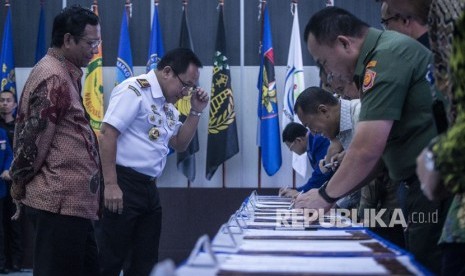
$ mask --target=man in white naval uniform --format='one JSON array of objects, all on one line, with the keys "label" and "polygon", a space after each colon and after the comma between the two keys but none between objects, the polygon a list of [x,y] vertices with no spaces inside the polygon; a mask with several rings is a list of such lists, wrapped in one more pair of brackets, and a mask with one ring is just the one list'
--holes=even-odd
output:
[{"label": "man in white naval uniform", "polygon": [[[193,137],[203,110],[207,105],[209,100],[208,94],[202,89],[196,86],[199,78],[199,68],[203,67],[197,56],[189,49],[178,48],[166,53],[159,62],[156,69],[140,76],[129,78],[113,89],[108,108],[104,117],[99,140],[105,187],[104,198],[105,207],[103,217],[96,229],[99,251],[101,275],[119,275],[125,262],[124,275],[148,275],[153,266],[157,262],[162,216],[161,208],[155,179],[162,173],[170,147],[178,151],[184,151]],[[183,97],[191,94],[191,111],[184,124],[179,121],[179,113],[173,104]],[[128,252],[133,252],[128,260]]]}]

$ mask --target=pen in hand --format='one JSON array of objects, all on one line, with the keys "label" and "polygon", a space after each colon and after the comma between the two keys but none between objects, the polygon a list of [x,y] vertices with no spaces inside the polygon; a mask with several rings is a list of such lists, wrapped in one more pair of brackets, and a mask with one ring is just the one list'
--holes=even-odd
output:
[{"label": "pen in hand", "polygon": [[289,207],[288,206],[288,210],[289,210],[293,209],[295,204],[296,198],[302,194],[303,192],[304,191],[300,191],[292,201]]}]

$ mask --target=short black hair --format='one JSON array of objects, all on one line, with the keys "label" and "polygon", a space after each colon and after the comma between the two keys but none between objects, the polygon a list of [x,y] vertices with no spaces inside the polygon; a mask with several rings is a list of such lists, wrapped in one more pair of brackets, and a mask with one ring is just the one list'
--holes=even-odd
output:
[{"label": "short black hair", "polygon": [[12,92],[14,91],[8,90],[2,90],[1,92],[0,90],[0,94],[4,93],[8,93],[12,94],[15,104],[16,102],[16,93]]},{"label": "short black hair", "polygon": [[287,124],[283,131],[282,136],[283,142],[287,142],[291,143],[295,141],[298,137],[305,137],[308,131],[306,127],[301,124],[294,122],[289,122],[291,123]]},{"label": "short black hair", "polygon": [[322,104],[330,106],[334,106],[338,104],[339,100],[331,93],[326,91],[319,87],[310,87],[306,89],[300,94],[296,100],[294,107],[294,112],[295,110],[296,114],[299,106],[304,114],[316,114],[318,111],[318,105]]},{"label": "short black hair", "polygon": [[198,67],[202,69],[202,63],[193,51],[187,48],[176,48],[164,54],[164,55],[158,63],[157,66],[157,70],[163,70],[167,66],[171,67],[175,74],[181,74],[186,72],[190,64],[192,63]]},{"label": "short black hair", "polygon": [[99,19],[97,15],[89,9],[81,7],[80,5],[75,5],[68,7],[64,8],[54,19],[52,32],[52,36],[51,47],[61,47],[64,42],[64,34],[69,33],[75,38],[76,44],[79,40],[79,39],[83,34],[86,26],[89,25],[95,26],[99,24]]},{"label": "short black hair", "polygon": [[326,7],[315,14],[309,19],[304,32],[304,41],[307,41],[310,33],[312,33],[316,40],[319,44],[332,45],[336,40],[337,36],[342,35],[354,37],[362,37],[365,29],[370,26],[349,12],[341,8],[335,7]]}]

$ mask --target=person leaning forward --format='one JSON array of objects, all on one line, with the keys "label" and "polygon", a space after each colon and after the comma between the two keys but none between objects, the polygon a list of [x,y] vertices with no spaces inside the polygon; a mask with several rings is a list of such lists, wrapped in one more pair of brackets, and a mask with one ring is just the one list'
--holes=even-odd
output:
[{"label": "person leaning forward", "polygon": [[[195,132],[202,112],[209,100],[208,94],[198,86],[199,70],[202,66],[197,56],[189,49],[179,48],[166,53],[159,62],[156,69],[142,75],[125,80],[112,91],[109,106],[104,117],[100,138],[100,148],[105,184],[105,206],[103,217],[97,226],[97,239],[100,249],[99,256],[101,268],[101,275],[119,275],[125,261],[124,275],[148,275],[158,259],[158,250],[161,227],[162,210],[156,185],[156,178],[162,173],[170,147],[178,151],[185,151]],[[190,101],[191,107],[190,113],[184,123],[179,122],[179,113],[173,104],[186,95],[191,95]],[[131,252],[131,258],[127,260],[128,252]]]},{"label": "person leaning forward", "polygon": [[24,203],[27,216],[34,224],[34,257],[33,270],[35,276],[90,275],[98,275],[97,249],[92,221],[98,219],[100,192],[103,183],[96,137],[91,127],[81,100],[81,81],[83,73],[80,67],[85,67],[98,51],[97,47],[101,40],[99,18],[90,10],[76,5],[64,9],[56,16],[53,23],[51,47],[43,58],[33,68],[25,84],[20,101],[15,132],[14,151],[14,159],[10,172],[12,180],[11,196],[15,201]]},{"label": "person leaning forward", "polygon": [[[432,203],[421,193],[419,182],[415,173],[415,158],[437,133],[434,123],[431,106],[432,100],[428,82],[425,78],[432,57],[428,50],[411,38],[392,32],[383,32],[370,27],[364,22],[345,10],[337,7],[328,7],[318,12],[309,19],[304,36],[310,55],[324,68],[326,72],[353,78],[361,92],[361,109],[356,133],[339,168],[327,185],[318,190],[312,190],[296,198],[296,208],[320,208],[329,209],[337,199],[354,189],[373,173],[381,157],[388,169],[391,179],[398,181],[407,188],[405,196],[406,218],[408,225],[406,232],[407,247],[418,261],[434,272],[439,272],[441,254],[437,243],[448,205],[447,201]],[[426,217],[436,216],[439,220],[421,221],[412,216],[421,213]]]}]

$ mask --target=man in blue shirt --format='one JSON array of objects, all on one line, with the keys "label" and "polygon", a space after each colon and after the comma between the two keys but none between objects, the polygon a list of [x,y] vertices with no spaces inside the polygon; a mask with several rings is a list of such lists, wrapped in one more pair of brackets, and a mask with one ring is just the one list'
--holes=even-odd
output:
[{"label": "man in blue shirt", "polygon": [[13,158],[13,154],[11,148],[9,144],[7,133],[4,129],[0,128],[0,274],[4,274],[8,273],[5,267],[6,259],[4,249],[4,232],[3,223],[1,223],[3,219],[3,213],[4,199],[7,194],[7,185],[5,181],[11,180],[8,172]]},{"label": "man in blue shirt", "polygon": [[322,173],[318,165],[320,160],[325,158],[326,153],[330,143],[328,139],[320,135],[312,135],[302,124],[291,122],[284,129],[282,135],[283,142],[288,146],[289,150],[299,155],[306,153],[313,170],[312,176],[309,179],[306,184],[296,189],[282,188],[280,191],[280,195],[285,196],[292,196],[296,195],[300,192],[306,192],[311,189],[321,187],[323,183],[330,179],[333,173],[331,170],[326,173]]}]

